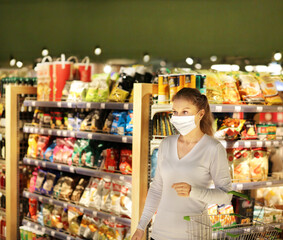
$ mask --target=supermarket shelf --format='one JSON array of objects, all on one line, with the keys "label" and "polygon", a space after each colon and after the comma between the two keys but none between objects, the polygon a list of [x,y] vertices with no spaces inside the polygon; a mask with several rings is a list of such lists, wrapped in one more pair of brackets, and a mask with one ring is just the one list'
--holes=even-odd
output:
[{"label": "supermarket shelf", "polygon": [[0,192],[5,195],[6,194],[6,190],[4,189],[0,189]]},{"label": "supermarket shelf", "polygon": [[26,99],[24,102],[24,106],[38,107],[59,108],[72,108],[93,109],[103,109],[124,110],[128,110],[133,109],[133,103],[125,103],[105,102],[101,103],[95,102],[72,102],[62,101],[58,102],[50,101],[38,101],[35,99]]},{"label": "supermarket shelf", "polygon": [[36,193],[31,193],[27,191],[24,191],[23,194],[24,197],[28,198],[32,198],[36,199],[41,202],[51,204],[57,205],[66,208],[70,207],[74,207],[76,208],[81,212],[88,215],[95,217],[111,220],[111,221],[119,223],[127,226],[131,226],[131,220],[127,218],[117,217],[119,216],[114,216],[110,214],[98,211],[97,211],[94,209],[88,208],[63,201],[59,200],[57,200],[47,197],[41,195]]},{"label": "supermarket shelf", "polygon": [[45,168],[57,170],[72,173],[76,173],[82,175],[94,177],[103,177],[108,176],[112,179],[123,180],[129,182],[133,181],[132,180],[132,176],[119,174],[120,173],[111,173],[89,168],[78,167],[65,165],[64,164],[54,163],[37,159],[29,158],[25,157],[23,160],[23,163],[28,165],[39,166]]},{"label": "supermarket shelf", "polygon": [[267,181],[254,182],[240,183],[233,183],[232,186],[233,190],[245,190],[256,189],[269,187],[273,187],[282,186],[283,184],[283,180],[269,180]]},{"label": "supermarket shelf", "polygon": [[246,140],[230,141],[220,140],[221,144],[226,148],[237,148],[241,147],[248,148],[253,147],[251,148],[262,147],[278,147],[283,145],[283,140]]},{"label": "supermarket shelf", "polygon": [[0,159],[0,165],[5,165],[6,164],[6,160],[4,159]]},{"label": "supermarket shelf", "polygon": [[[224,113],[229,112],[248,112],[252,113],[252,112],[256,113],[261,112],[283,112],[283,106],[276,106],[256,105],[240,105],[220,104],[210,104],[210,108],[212,112],[220,112]],[[172,111],[172,105],[170,104],[153,104],[151,110],[151,119],[153,119],[153,117],[156,113],[161,112],[167,112]]]},{"label": "supermarket shelf", "polygon": [[48,235],[57,238],[55,239],[66,240],[81,240],[81,238],[75,237],[72,236],[63,232],[58,231],[54,229],[47,227],[44,226],[44,227],[39,224],[23,218],[22,225],[30,227],[36,230],[42,231],[43,232]]},{"label": "supermarket shelf", "polygon": [[26,124],[22,130],[26,133],[33,133],[47,135],[62,137],[73,137],[78,138],[91,139],[105,141],[115,142],[128,143],[132,143],[132,136],[125,136],[109,134],[99,133],[95,133],[78,131],[62,130],[57,129],[41,128],[27,125]]}]

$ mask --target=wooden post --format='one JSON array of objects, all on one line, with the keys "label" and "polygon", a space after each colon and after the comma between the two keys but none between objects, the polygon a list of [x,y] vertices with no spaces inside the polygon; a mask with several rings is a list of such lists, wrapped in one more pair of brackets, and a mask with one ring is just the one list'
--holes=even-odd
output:
[{"label": "wooden post", "polygon": [[19,145],[18,138],[19,140],[18,123],[18,115],[20,111],[18,108],[18,95],[25,94],[36,94],[36,88],[27,86],[16,86],[8,85],[6,88],[6,104],[5,108],[6,118],[6,239],[12,240],[17,239],[18,227],[19,206],[18,205],[19,197],[18,193],[19,183],[18,166],[19,158]]},{"label": "wooden post", "polygon": [[131,234],[133,235],[136,229],[143,210],[147,194],[148,186],[148,165],[149,143],[149,132],[150,110],[150,98],[152,93],[153,85],[151,84],[134,84],[133,126],[133,161],[132,165],[133,169],[132,178],[132,211]]}]

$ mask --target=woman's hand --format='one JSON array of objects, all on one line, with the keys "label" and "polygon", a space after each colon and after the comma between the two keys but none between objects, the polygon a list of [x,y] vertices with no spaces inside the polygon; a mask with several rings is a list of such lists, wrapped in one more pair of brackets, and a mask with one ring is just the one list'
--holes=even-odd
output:
[{"label": "woman's hand", "polygon": [[131,239],[132,240],[141,240],[144,234],[144,231],[140,229],[137,229]]},{"label": "woman's hand", "polygon": [[179,183],[176,183],[172,185],[172,188],[176,191],[178,196],[185,197],[189,197],[191,190],[191,185],[187,183],[183,182]]}]

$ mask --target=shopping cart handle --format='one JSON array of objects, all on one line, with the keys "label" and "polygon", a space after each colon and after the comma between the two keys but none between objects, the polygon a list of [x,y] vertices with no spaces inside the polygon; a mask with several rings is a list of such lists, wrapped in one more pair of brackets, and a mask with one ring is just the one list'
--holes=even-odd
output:
[{"label": "shopping cart handle", "polygon": [[239,192],[233,191],[229,191],[228,194],[231,194],[237,197],[245,199],[250,201],[252,199],[250,197],[246,195]]}]

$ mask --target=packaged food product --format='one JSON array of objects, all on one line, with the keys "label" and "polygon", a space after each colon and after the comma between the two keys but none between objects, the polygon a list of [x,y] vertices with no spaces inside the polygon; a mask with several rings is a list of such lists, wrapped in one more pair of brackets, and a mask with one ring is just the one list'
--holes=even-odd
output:
[{"label": "packaged food product", "polygon": [[50,227],[51,227],[51,214],[54,207],[53,205],[45,204],[43,204],[43,208],[42,212],[43,216],[43,222],[45,226]]},{"label": "packaged food product", "polygon": [[214,136],[219,139],[231,140],[235,140],[239,138],[240,134],[246,120],[227,118],[223,120],[223,121],[220,128],[216,131]]},{"label": "packaged food product", "polygon": [[51,127],[54,128],[63,129],[65,127],[64,124],[63,119],[64,121],[63,117],[63,113],[58,111],[54,111],[56,112],[53,112],[53,123]]},{"label": "packaged food product", "polygon": [[104,110],[100,110],[96,109],[88,115],[86,117],[82,122],[81,125],[80,130],[85,131],[91,131],[93,132],[102,131],[106,117],[107,117],[108,111]]},{"label": "packaged food product", "polygon": [[227,152],[227,156],[229,167],[229,168],[231,179],[233,179],[233,171],[234,173],[233,167],[234,153],[235,149],[228,148],[226,151]]},{"label": "packaged food product", "polygon": [[98,218],[94,218],[84,215],[82,220],[81,223],[79,231],[80,235],[81,236],[87,239],[91,239],[96,240],[98,239],[98,229],[100,224],[100,220]]},{"label": "packaged food product", "polygon": [[29,135],[28,144],[29,146],[27,152],[27,157],[36,158],[37,156],[37,146],[39,135],[37,134],[31,134]]},{"label": "packaged food product", "polygon": [[277,77],[272,77],[269,75],[264,75],[258,77],[260,84],[261,89],[263,93],[265,100],[265,102],[269,105],[279,105],[283,104],[282,100],[278,94],[278,93],[275,82],[279,80],[279,78]]},{"label": "packaged food product", "polygon": [[170,96],[170,100],[171,102],[173,97],[177,92],[177,91],[179,84],[179,75],[170,75],[169,78],[169,84]]},{"label": "packaged food product", "polygon": [[126,126],[127,118],[126,120],[127,114],[125,111],[119,111],[121,112],[116,111],[114,112],[113,113],[113,120],[111,128],[111,133],[117,135],[125,135],[126,131]]},{"label": "packaged food product", "polygon": [[217,74],[208,72],[206,76],[206,95],[210,104],[222,104],[223,102],[223,96],[222,91],[223,87],[223,83],[222,81]]},{"label": "packaged food product", "polygon": [[63,183],[62,184],[60,194],[60,198],[67,201],[70,200],[71,195],[73,191],[75,183],[74,179],[71,178],[66,176],[64,179]]},{"label": "packaged food product", "polygon": [[36,180],[35,191],[40,192],[41,192],[42,185],[45,179],[46,173],[46,172],[40,169],[39,169]]},{"label": "packaged food product", "polygon": [[129,92],[120,88],[117,86],[115,86],[112,90],[110,95],[108,99],[111,102],[125,102],[125,101],[127,98],[129,94]]},{"label": "packaged food product", "polygon": [[32,173],[32,177],[30,179],[29,190],[30,192],[34,192],[35,190],[36,183],[38,172],[36,168]]},{"label": "packaged food product", "polygon": [[246,121],[244,125],[243,130],[241,133],[241,139],[246,140],[253,140],[257,139],[257,129],[255,123],[255,121],[251,120],[247,120],[249,121]]},{"label": "packaged food product", "polygon": [[94,166],[94,155],[93,150],[91,146],[91,140],[86,140],[82,139],[81,142],[81,150],[79,162],[79,166],[83,166],[92,167]]},{"label": "packaged food product", "polygon": [[132,150],[126,149],[122,149],[120,152],[120,163],[119,168],[122,174],[131,174],[132,172]]},{"label": "packaged food product", "polygon": [[223,90],[222,88],[223,96],[223,103],[226,104],[239,104],[242,102],[240,102],[241,100],[240,95],[237,88],[236,81],[233,77],[225,74],[220,74],[220,78],[223,83]]},{"label": "packaged food product", "polygon": [[257,80],[254,76],[250,75],[239,74],[241,75],[238,75],[239,82],[240,80],[239,92],[243,101],[247,102],[249,104],[263,104],[264,102],[263,96],[261,91],[260,86]]},{"label": "packaged food product", "polygon": [[75,202],[77,204],[79,202],[82,195],[84,191],[85,187],[87,183],[87,181],[83,178],[81,178],[78,183],[74,191],[73,192],[71,197],[71,201]]},{"label": "packaged food product", "polygon": [[269,124],[267,128],[268,136],[267,134],[267,139],[270,140],[276,140],[276,134],[277,128],[276,124]]},{"label": "packaged food product", "polygon": [[187,88],[196,88],[196,75],[194,74],[190,74],[192,73],[183,75],[184,77],[184,87]]},{"label": "packaged food product", "polygon": [[40,119],[39,126],[43,128],[50,128],[52,123],[52,117],[50,113],[48,112],[44,112],[42,116],[41,114],[42,117]]},{"label": "packaged food product", "polygon": [[58,199],[60,196],[61,191],[63,182],[64,182],[65,178],[65,176],[62,176],[62,178],[61,176],[55,185],[53,189],[53,197],[56,199]]},{"label": "packaged food product", "polygon": [[112,182],[112,186],[110,195],[111,199],[111,205],[110,212],[116,215],[120,215],[121,210],[120,201],[121,194],[122,182],[118,180],[113,180]]},{"label": "packaged food product", "polygon": [[53,227],[57,229],[63,229],[63,225],[62,218],[63,208],[59,206],[56,206],[55,204],[53,211],[52,209],[51,218],[51,227]]},{"label": "packaged food product", "polygon": [[80,165],[79,164],[81,153],[82,150],[81,145],[81,139],[77,139],[77,140],[74,145],[74,148],[72,156],[72,164],[76,166]]},{"label": "packaged food product", "polygon": [[129,110],[128,113],[126,123],[126,135],[131,135],[129,136],[133,135],[133,110]]},{"label": "packaged food product", "polygon": [[120,213],[122,216],[127,216],[125,217],[131,218],[132,212],[132,201],[131,197],[132,187],[131,183],[127,182],[125,182],[122,186],[121,191],[120,204],[121,208]]},{"label": "packaged food product", "polygon": [[94,208],[99,211],[101,208],[102,195],[103,191],[104,182],[103,180],[98,178],[94,178],[91,182],[90,188],[90,192],[89,205],[90,207]]},{"label": "packaged food product", "polygon": [[265,181],[267,180],[268,172],[268,156],[267,149],[265,148],[253,148],[251,151],[251,157],[252,155],[250,162],[250,170],[251,180],[254,181]]},{"label": "packaged food product", "polygon": [[104,181],[103,186],[102,197],[101,210],[105,211],[106,212],[110,212],[111,208],[111,197],[110,192],[111,194],[111,188],[112,184],[111,183],[111,179],[107,177],[106,177],[102,180]]},{"label": "packaged food product", "polygon": [[77,208],[73,207],[69,207],[68,210],[68,219],[69,231],[71,234],[78,235],[79,233],[80,223],[80,219],[78,218],[83,215]]},{"label": "packaged food product", "polygon": [[80,81],[72,81],[69,92],[67,101],[75,102],[79,102],[84,100],[85,98],[86,92],[88,87],[88,83]]},{"label": "packaged food product", "polygon": [[85,101],[92,102],[106,102],[108,98],[109,94],[109,83],[110,75],[108,74],[94,74],[92,77],[92,81],[89,85],[85,99]]},{"label": "packaged food product", "polygon": [[44,159],[49,161],[52,162],[53,162],[53,153],[54,149],[56,146],[56,141],[55,139],[49,147],[48,146],[45,152],[44,153],[43,157]]},{"label": "packaged food product", "polygon": [[36,221],[37,219],[37,200],[33,198],[29,198],[29,214],[30,218]]},{"label": "packaged food product", "polygon": [[234,177],[233,175],[234,182],[250,182],[250,170],[249,165],[251,158],[251,152],[249,149],[241,148],[237,148],[239,149],[235,149],[234,156],[233,166],[234,170]]},{"label": "packaged food product", "polygon": [[91,178],[86,188],[85,188],[81,198],[80,199],[79,204],[84,206],[89,207],[90,203],[90,194],[92,183],[94,180],[94,178]]},{"label": "packaged food product", "polygon": [[62,163],[63,155],[63,151],[65,144],[66,144],[65,139],[61,138],[57,138],[56,141],[56,145],[53,151],[53,161],[58,163]]},{"label": "packaged food product", "polygon": [[208,208],[208,213],[211,223],[213,227],[219,227],[221,226],[220,222],[220,218],[218,214],[218,205],[216,204],[212,204],[214,205],[209,205]]},{"label": "packaged food product", "polygon": [[115,239],[120,240],[124,240],[125,232],[126,234],[125,226],[121,224],[115,224]]},{"label": "packaged food product", "polygon": [[159,75],[158,78],[158,103],[160,104],[164,104],[169,103],[169,91],[168,76],[166,75]]},{"label": "packaged food product", "polygon": [[41,116],[39,115],[43,114],[43,111],[38,109],[35,109],[32,122],[32,125],[37,126],[39,125]]},{"label": "packaged food product", "polygon": [[51,136],[39,136],[37,144],[37,156],[38,158],[42,158],[44,157],[44,153],[46,150],[49,143],[50,137]]},{"label": "packaged food product", "polygon": [[42,187],[41,192],[42,193],[46,195],[51,195],[53,190],[53,187],[55,183],[56,175],[52,173],[48,172],[46,175],[46,179]]},{"label": "packaged food product", "polygon": [[268,135],[268,124],[257,124],[257,131],[258,139],[261,140],[266,140]]},{"label": "packaged food product", "polygon": [[103,150],[102,154],[104,158],[104,159],[100,167],[102,169],[109,172],[115,172],[117,170],[119,158],[119,153],[117,149],[110,148],[108,149]]},{"label": "packaged food product", "polygon": [[124,240],[130,240],[131,238],[131,233],[130,228],[125,228],[125,235]]}]

